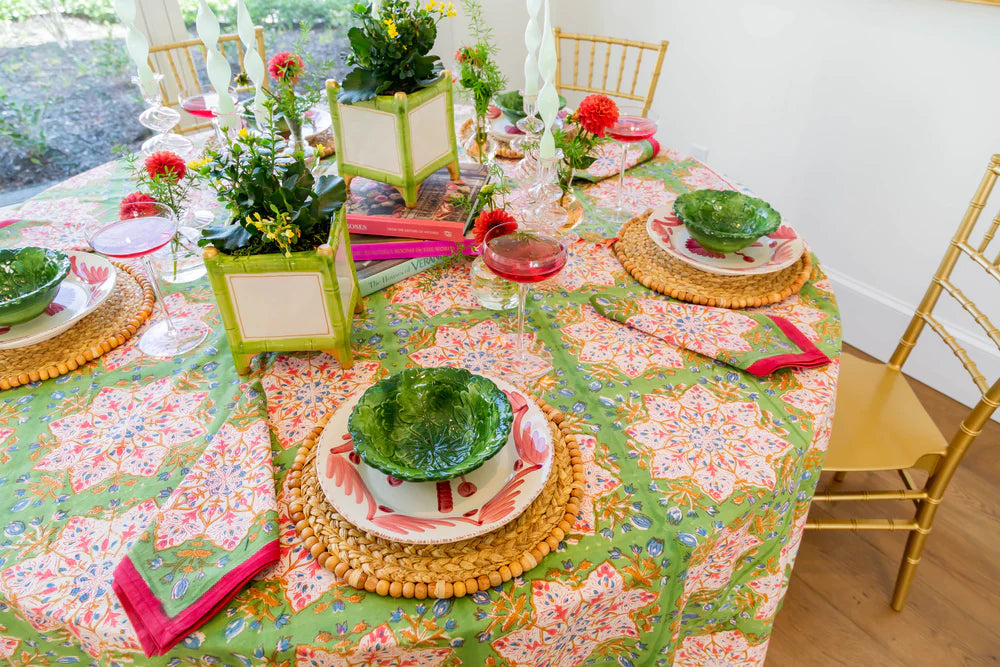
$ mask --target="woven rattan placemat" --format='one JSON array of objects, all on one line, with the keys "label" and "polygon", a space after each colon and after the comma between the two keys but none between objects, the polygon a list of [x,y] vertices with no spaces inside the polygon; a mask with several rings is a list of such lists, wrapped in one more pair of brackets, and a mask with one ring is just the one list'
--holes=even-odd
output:
[{"label": "woven rattan placemat", "polygon": [[150,283],[137,269],[113,261],[118,271],[113,292],[102,305],[62,334],[32,346],[8,350],[0,350],[0,390],[5,390],[31,382],[52,378],[69,372],[123,344],[148,318],[153,309],[154,296]]},{"label": "woven rattan placemat", "polygon": [[702,305],[731,308],[743,308],[777,303],[800,290],[812,274],[812,262],[808,249],[793,266],[773,273],[743,276],[719,275],[702,271],[667,254],[650,238],[646,228],[646,222],[651,210],[633,218],[623,225],[613,246],[615,253],[626,269],[638,282],[653,290],[677,299]]},{"label": "woven rattan placemat", "polygon": [[584,478],[582,460],[577,442],[560,413],[539,400],[538,404],[547,416],[554,439],[554,459],[551,473],[540,495],[517,519],[494,531],[478,537],[447,544],[424,545],[402,544],[373,536],[345,520],[326,500],[316,475],[315,452],[323,427],[319,425],[302,444],[289,474],[291,518],[304,545],[321,564],[354,588],[392,597],[441,598],[460,597],[501,584],[536,566],[566,535],[575,519],[583,492]]}]

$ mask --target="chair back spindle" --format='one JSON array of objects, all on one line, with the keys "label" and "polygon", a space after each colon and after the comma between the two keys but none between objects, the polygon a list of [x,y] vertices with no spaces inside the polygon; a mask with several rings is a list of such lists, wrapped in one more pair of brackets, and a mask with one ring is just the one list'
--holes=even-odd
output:
[{"label": "chair back spindle", "polygon": [[[192,52],[199,54],[203,65],[206,58],[206,49],[200,39],[192,39],[178,42],[151,46],[149,50],[151,67],[156,70],[152,55],[161,54],[166,58],[169,72],[160,72],[170,79],[171,85],[160,84],[165,106],[179,108],[180,102],[183,98],[196,94],[202,90],[199,74],[199,69]],[[220,53],[226,58],[226,45],[233,45],[241,73],[246,73],[244,58],[246,50],[237,33],[220,35],[219,42]],[[192,124],[184,123],[177,131],[181,133],[192,133],[211,127],[211,122],[199,121]],[[256,49],[266,63],[266,54],[262,27],[256,26],[255,31]],[[253,84],[234,88],[239,93],[254,91]],[[176,97],[170,93],[171,89],[177,91]]]},{"label": "chair back spindle", "polygon": [[[569,90],[584,93],[600,93],[622,99],[641,103],[644,116],[648,112],[653,100],[663,61],[669,42],[652,43],[609,37],[567,33],[556,27],[554,34],[557,45],[557,66],[555,84],[560,95]],[[563,47],[566,42],[572,43],[572,80],[565,80],[562,72],[563,60]],[[641,85],[644,57],[648,54],[655,54],[655,61],[645,85]],[[604,51],[603,66],[597,82],[595,62],[598,58],[599,44]],[[587,56],[586,79],[582,77],[580,63],[581,43]],[[626,65],[634,52],[635,65],[631,76],[626,75]],[[617,71],[611,70],[614,65]],[[610,78],[613,85],[609,85]]]}]

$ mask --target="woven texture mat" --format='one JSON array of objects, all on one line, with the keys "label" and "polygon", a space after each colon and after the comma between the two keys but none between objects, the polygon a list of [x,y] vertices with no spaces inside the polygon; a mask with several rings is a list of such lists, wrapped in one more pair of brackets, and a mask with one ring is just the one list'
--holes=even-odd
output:
[{"label": "woven texture mat", "polygon": [[139,271],[123,264],[113,262],[118,271],[113,292],[101,306],[61,334],[35,345],[11,350],[0,350],[0,389],[8,389],[32,382],[51,378],[67,373],[108,352],[131,338],[152,312],[154,298],[151,284]]},{"label": "woven texture mat", "polygon": [[773,273],[743,276],[727,276],[705,272],[667,254],[650,238],[646,228],[646,221],[651,211],[629,220],[623,225],[613,246],[615,253],[628,272],[644,286],[676,299],[702,305],[731,308],[743,308],[777,303],[800,290],[812,274],[812,262],[808,249],[794,265]]},{"label": "woven texture mat", "polygon": [[576,439],[563,422],[563,415],[543,402],[537,403],[547,416],[554,439],[553,469],[539,496],[517,519],[490,533],[454,543],[429,545],[402,544],[376,537],[354,526],[336,512],[326,499],[316,476],[315,449],[324,425],[318,426],[302,444],[289,474],[291,517],[305,546],[321,564],[354,588],[392,597],[439,598],[461,597],[505,582],[536,566],[565,537],[576,517],[584,483],[583,465]]}]

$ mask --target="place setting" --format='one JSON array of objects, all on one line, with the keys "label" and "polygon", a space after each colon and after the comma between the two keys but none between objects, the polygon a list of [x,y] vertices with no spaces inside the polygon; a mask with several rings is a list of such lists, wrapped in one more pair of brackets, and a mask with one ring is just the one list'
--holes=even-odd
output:
[{"label": "place setting", "polygon": [[813,269],[810,253],[799,235],[771,206],[762,200],[734,190],[702,189],[679,195],[671,206],[650,210],[625,222],[612,245],[615,254],[632,276],[646,287],[676,299],[702,305],[736,308],[754,307],[777,303],[800,290],[810,278]]},{"label": "place setting", "polygon": [[332,412],[305,440],[295,457],[290,476],[292,518],[305,547],[327,568],[353,587],[395,597],[462,597],[501,583],[534,567],[569,530],[582,493],[583,477],[575,468],[581,459],[577,442],[558,411],[505,381],[456,368],[431,368],[404,370],[355,393]]}]

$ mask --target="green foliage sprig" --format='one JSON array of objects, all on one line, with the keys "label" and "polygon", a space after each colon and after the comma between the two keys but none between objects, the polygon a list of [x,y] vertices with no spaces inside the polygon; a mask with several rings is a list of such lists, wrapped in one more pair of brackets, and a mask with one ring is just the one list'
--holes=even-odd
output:
[{"label": "green foliage sprig", "polygon": [[460,66],[459,84],[471,94],[477,117],[483,118],[488,111],[493,97],[505,88],[507,80],[494,60],[498,50],[493,41],[493,31],[483,18],[480,0],[462,0],[464,12],[469,21],[471,37],[475,40],[472,45],[459,48],[455,58]]},{"label": "green foliage sprig", "polygon": [[497,163],[487,165],[489,177],[487,182],[478,192],[474,199],[465,194],[456,194],[449,197],[449,203],[458,208],[469,210],[473,218],[485,210],[507,209],[509,205],[506,196],[513,190],[513,182],[508,178],[501,165]]},{"label": "green foliage sprig", "polygon": [[315,179],[301,153],[291,155],[281,152],[287,147],[274,125],[275,100],[265,101],[269,119],[266,130],[254,134],[245,129],[220,149],[206,149],[206,159],[188,165],[213,188],[230,213],[232,223],[204,228],[199,245],[212,245],[222,252],[234,255],[251,255],[280,252],[286,254],[313,249],[328,241],[332,217],[343,205],[346,198],[346,188],[340,176],[324,175]]},{"label": "green foliage sprig", "polygon": [[443,18],[455,15],[454,4],[429,0],[423,8],[409,0],[384,0],[379,7],[363,3],[356,4],[352,15],[359,24],[351,28],[348,35],[352,50],[347,54],[346,62],[355,68],[345,77],[337,101],[347,104],[371,99],[378,95],[400,92],[411,93],[433,83],[443,69],[439,56],[429,55],[437,35],[437,25]]}]

